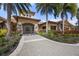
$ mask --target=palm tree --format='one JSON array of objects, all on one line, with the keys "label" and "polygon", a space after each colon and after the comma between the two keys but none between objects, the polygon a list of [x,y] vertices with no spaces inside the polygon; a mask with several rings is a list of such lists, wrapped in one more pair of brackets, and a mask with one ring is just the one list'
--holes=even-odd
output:
[{"label": "palm tree", "polygon": [[68,17],[68,14],[66,13],[70,13],[71,15],[71,20],[73,16],[76,16],[77,10],[77,5],[74,3],[63,3],[65,4],[60,4],[62,5],[61,8],[61,17],[63,22],[62,23],[62,30],[64,35],[64,17],[67,21]]},{"label": "palm tree", "polygon": [[0,3],[0,10],[3,6],[3,10],[7,12],[7,21],[6,25],[8,30],[7,34],[7,38],[9,38],[11,34],[11,24],[10,20],[11,22],[11,17],[12,13],[18,14],[19,12],[23,14],[24,15],[26,14],[22,12],[24,11],[21,10],[24,10],[27,14],[28,11],[26,10],[30,10],[29,7],[32,6],[28,3],[29,4],[21,3]]},{"label": "palm tree", "polygon": [[77,10],[77,14],[76,17],[78,20],[77,24],[78,24],[77,28],[78,27],[79,30],[79,7]]},{"label": "palm tree", "polygon": [[60,5],[61,7],[61,5],[57,3],[58,4],[53,3],[55,4],[49,3],[37,3],[36,6],[37,12],[40,12],[42,16],[43,15],[46,15],[46,34],[48,34],[48,15],[51,14],[49,15],[53,14],[55,18],[58,16],[61,10]]}]

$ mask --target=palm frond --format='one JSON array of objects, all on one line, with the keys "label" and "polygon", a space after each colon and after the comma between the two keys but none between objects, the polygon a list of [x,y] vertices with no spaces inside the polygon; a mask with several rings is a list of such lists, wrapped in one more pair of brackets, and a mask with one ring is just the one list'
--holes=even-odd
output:
[{"label": "palm frond", "polygon": [[12,12],[17,15],[18,13],[16,5],[16,3],[13,3],[12,8]]},{"label": "palm frond", "polygon": [[0,10],[2,6],[2,3],[0,3]]},{"label": "palm frond", "polygon": [[68,19],[68,17],[67,13],[70,13],[71,15],[71,20],[73,16],[76,16],[77,10],[77,5],[74,3],[66,3],[64,4],[63,5],[63,11],[61,11],[62,13],[64,11],[66,13],[62,14],[65,15],[66,19]]},{"label": "palm frond", "polygon": [[25,17],[25,15],[22,10],[21,5],[17,3],[16,5],[18,12],[19,13],[23,14]]}]

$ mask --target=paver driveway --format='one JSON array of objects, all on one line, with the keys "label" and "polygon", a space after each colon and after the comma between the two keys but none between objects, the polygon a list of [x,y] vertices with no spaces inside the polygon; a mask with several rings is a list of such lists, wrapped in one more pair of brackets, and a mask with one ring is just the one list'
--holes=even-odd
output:
[{"label": "paver driveway", "polygon": [[79,46],[77,45],[70,45],[66,44],[53,41],[50,40],[38,35],[23,35],[21,40],[17,48],[16,49],[10,56],[70,56],[74,55],[75,56],[79,56]]}]

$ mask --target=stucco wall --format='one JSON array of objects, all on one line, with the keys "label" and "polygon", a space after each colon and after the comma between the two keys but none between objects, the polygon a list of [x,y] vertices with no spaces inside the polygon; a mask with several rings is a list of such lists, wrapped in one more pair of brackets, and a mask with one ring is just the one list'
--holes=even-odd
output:
[{"label": "stucco wall", "polygon": [[[35,25],[34,26],[34,32],[38,32],[38,21],[27,19],[19,19],[18,22],[18,24],[22,24],[21,25],[26,23],[31,24]],[[22,29],[22,26],[21,27]]]},{"label": "stucco wall", "polygon": [[[48,30],[51,30],[51,26],[56,26],[56,31],[57,29],[57,24],[52,23],[48,23]],[[46,23],[45,23],[41,25],[39,25],[39,31],[46,31],[42,28],[45,27],[46,27]]]},{"label": "stucco wall", "polygon": [[26,23],[30,23],[34,25],[37,24],[38,24],[38,22],[34,20],[24,19],[20,19],[17,21],[23,24]]}]

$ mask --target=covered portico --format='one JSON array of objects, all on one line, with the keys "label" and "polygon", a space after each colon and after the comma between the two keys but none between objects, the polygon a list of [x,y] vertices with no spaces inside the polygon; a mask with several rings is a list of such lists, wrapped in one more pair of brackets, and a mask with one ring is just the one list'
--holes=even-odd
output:
[{"label": "covered portico", "polygon": [[17,21],[17,29],[20,29],[22,34],[26,34],[39,32],[38,31],[38,24],[40,20],[36,19],[30,18],[19,16],[14,16],[14,17]]}]

